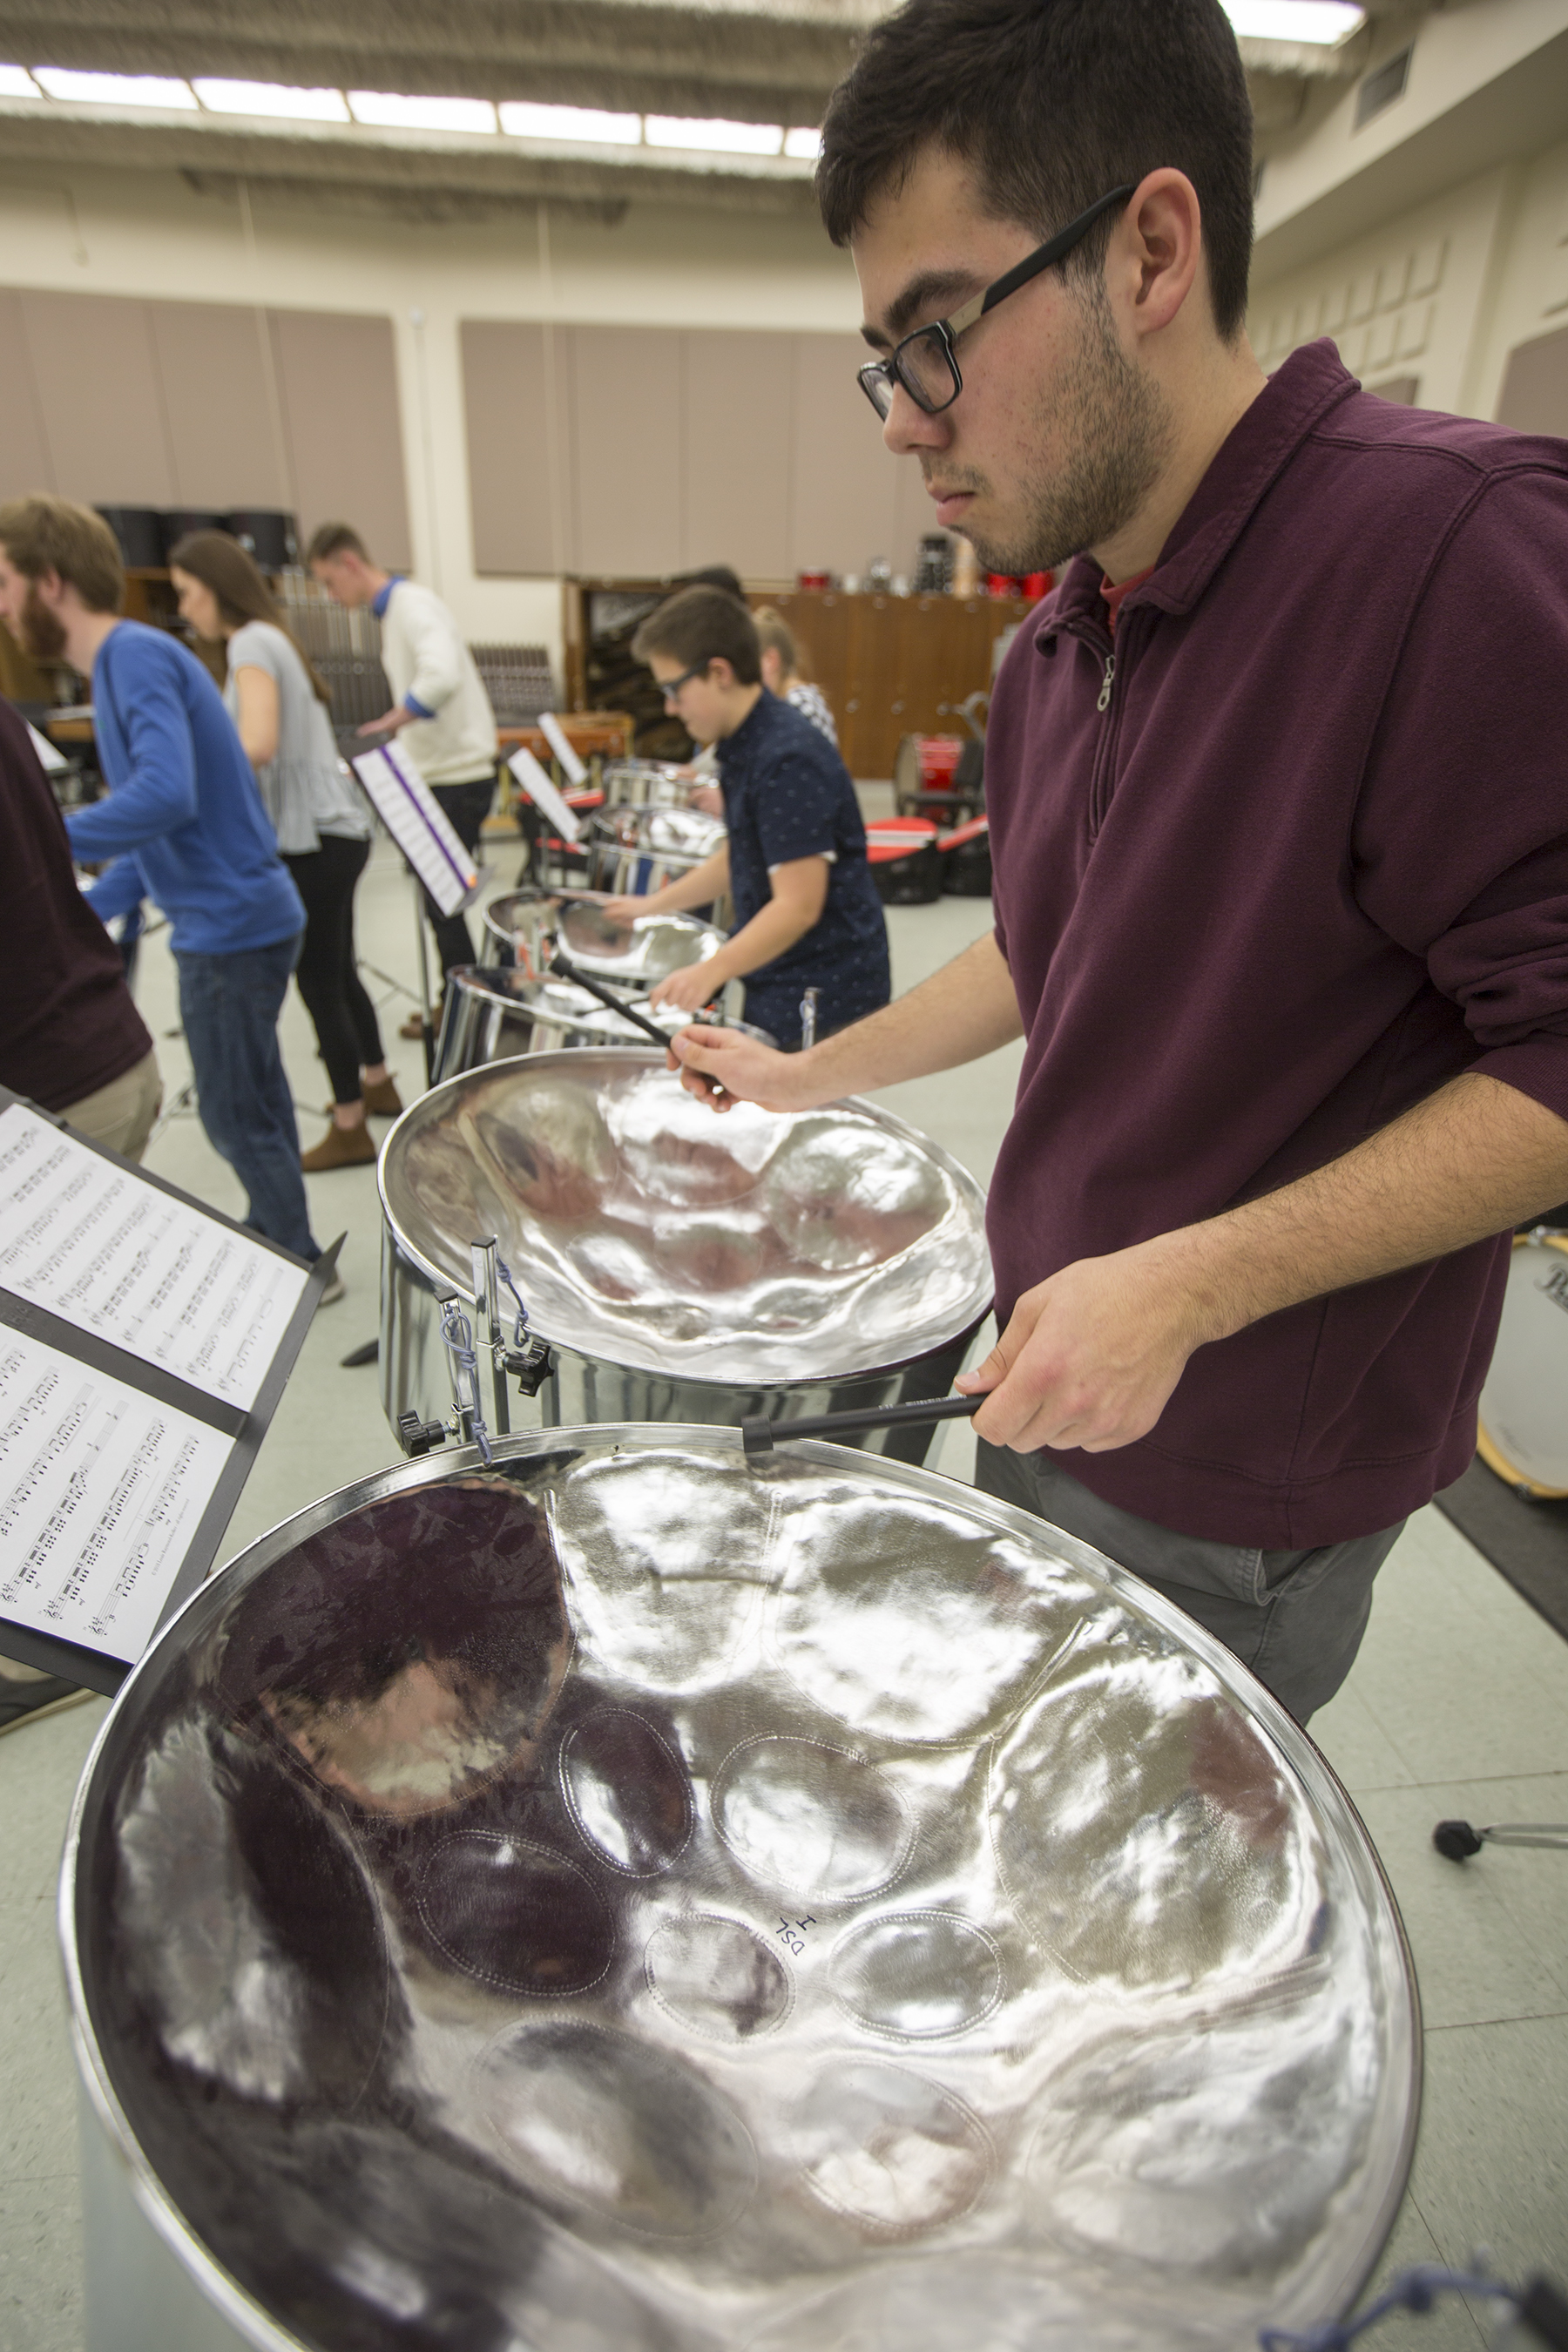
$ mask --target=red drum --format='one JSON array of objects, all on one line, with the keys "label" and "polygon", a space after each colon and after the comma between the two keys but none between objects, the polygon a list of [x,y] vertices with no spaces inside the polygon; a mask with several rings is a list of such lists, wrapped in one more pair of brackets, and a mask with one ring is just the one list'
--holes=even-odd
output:
[{"label": "red drum", "polygon": [[895,804],[901,814],[930,813],[931,803],[952,795],[955,791],[958,764],[964,746],[962,737],[944,735],[909,735],[900,739],[896,751],[893,769]]}]

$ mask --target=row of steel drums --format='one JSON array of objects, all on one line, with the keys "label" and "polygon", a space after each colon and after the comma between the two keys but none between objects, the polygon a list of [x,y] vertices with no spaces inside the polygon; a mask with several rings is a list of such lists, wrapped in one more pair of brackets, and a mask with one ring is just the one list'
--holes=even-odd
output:
[{"label": "row of steel drums", "polygon": [[[153,1643],[106,1722],[79,1794],[63,1874],[62,1924],[83,2080],[89,2352],[1225,2352],[1350,2306],[1382,2250],[1408,2173],[1420,2081],[1417,2001],[1396,1914],[1356,1814],[1305,1735],[1224,1648],[1148,1588],[1071,1537],[906,1460],[805,1442],[749,1460],[735,1422],[945,1392],[991,1301],[980,1187],[934,1143],[865,1101],[782,1118],[737,1103],[721,1118],[682,1091],[658,1054],[585,1030],[579,1007],[503,993],[553,1049],[458,1066],[398,1120],[382,1154],[384,1402],[438,1418],[449,1402],[436,1302],[469,1286],[471,1243],[494,1234],[552,1355],[542,1430],[379,1473],[301,1511],[215,1576]],[[554,947],[630,998],[692,952],[667,926],[609,926],[591,900],[522,894],[492,908],[490,937],[514,961],[469,977],[494,990],[547,990]]]},{"label": "row of steel drums", "polygon": [[709,857],[726,836],[722,821],[691,805],[702,784],[655,762],[628,761],[608,764],[603,772],[603,804],[589,813],[577,845],[547,849],[542,843],[534,854],[542,869],[535,878],[548,885],[559,882],[616,895],[647,895],[686,875]]}]

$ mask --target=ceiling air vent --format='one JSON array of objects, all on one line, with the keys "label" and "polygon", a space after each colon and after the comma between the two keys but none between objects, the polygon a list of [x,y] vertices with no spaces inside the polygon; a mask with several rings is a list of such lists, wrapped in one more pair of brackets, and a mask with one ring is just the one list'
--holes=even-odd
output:
[{"label": "ceiling air vent", "polygon": [[1414,43],[1363,79],[1356,96],[1354,127],[1357,131],[1403,95],[1407,84]]}]

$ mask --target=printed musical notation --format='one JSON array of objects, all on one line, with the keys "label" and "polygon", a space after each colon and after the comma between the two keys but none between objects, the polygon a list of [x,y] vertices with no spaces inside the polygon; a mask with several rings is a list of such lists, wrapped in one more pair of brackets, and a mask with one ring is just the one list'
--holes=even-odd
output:
[{"label": "printed musical notation", "polygon": [[251,1408],[305,1288],[307,1272],[104,1158],[21,1105],[0,1111],[0,1286],[243,1412]]},{"label": "printed musical notation", "polygon": [[174,1408],[160,1404],[23,1333],[0,1330],[0,1613],[16,1622],[117,1657],[133,1660],[148,1643],[173,1580],[228,1459],[231,1441]]}]

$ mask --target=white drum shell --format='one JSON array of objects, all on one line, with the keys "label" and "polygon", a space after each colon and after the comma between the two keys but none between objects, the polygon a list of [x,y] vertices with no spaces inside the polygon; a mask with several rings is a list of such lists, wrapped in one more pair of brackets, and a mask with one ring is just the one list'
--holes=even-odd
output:
[{"label": "white drum shell", "polygon": [[1479,1402],[1481,1452],[1500,1475],[1540,1496],[1568,1496],[1568,1243],[1554,1234],[1520,1236],[1511,1255],[1498,1339]]}]

